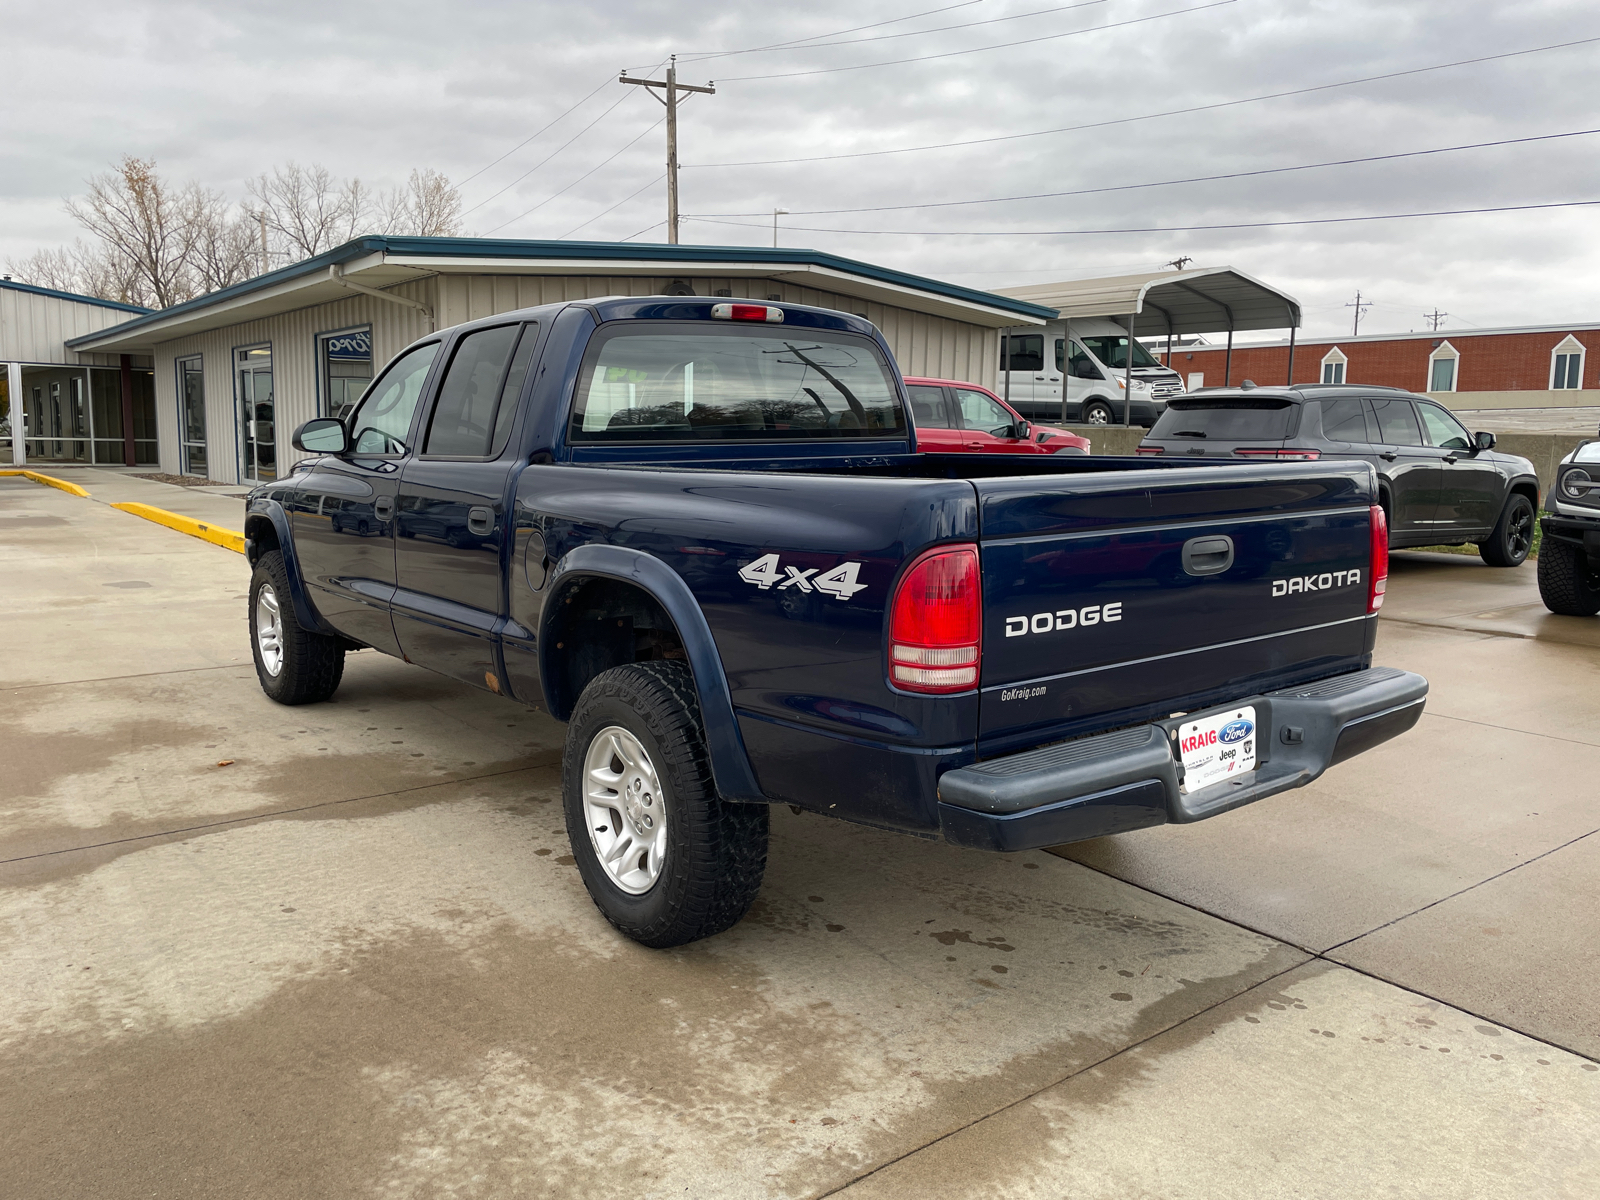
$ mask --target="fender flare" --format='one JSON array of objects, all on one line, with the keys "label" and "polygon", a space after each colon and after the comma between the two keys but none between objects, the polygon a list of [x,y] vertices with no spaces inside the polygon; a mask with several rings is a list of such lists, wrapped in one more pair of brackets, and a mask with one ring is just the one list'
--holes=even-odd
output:
[{"label": "fender flare", "polygon": [[571,550],[555,565],[547,584],[550,599],[543,607],[537,639],[541,681],[547,712],[556,713],[551,681],[556,678],[554,640],[549,631],[557,616],[561,592],[588,577],[613,579],[640,588],[659,603],[676,626],[695,683],[712,771],[719,795],[728,800],[768,803],[755,778],[737,723],[723,665],[706,619],[692,592],[681,576],[656,557],[630,548],[590,543]]},{"label": "fender flare", "polygon": [[332,636],[340,636],[322,617],[311,603],[298,562],[287,514],[279,502],[271,499],[257,499],[251,503],[246,515],[245,528],[247,561],[253,569],[263,553],[260,542],[253,532],[263,522],[269,523],[274,530],[288,577],[292,602],[297,621],[304,629],[313,630]]}]

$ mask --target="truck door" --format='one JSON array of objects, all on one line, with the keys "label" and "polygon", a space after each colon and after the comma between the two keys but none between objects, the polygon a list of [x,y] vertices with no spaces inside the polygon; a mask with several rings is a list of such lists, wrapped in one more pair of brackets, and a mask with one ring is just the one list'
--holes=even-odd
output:
[{"label": "truck door", "polygon": [[1380,472],[1390,480],[1392,533],[1414,534],[1431,532],[1435,528],[1445,451],[1425,444],[1413,405],[1408,398],[1375,395],[1367,398],[1375,417],[1379,438]]},{"label": "truck door", "polygon": [[504,605],[508,483],[520,458],[507,449],[523,383],[539,335],[536,324],[509,323],[470,331],[457,341],[434,398],[419,428],[419,451],[404,463],[397,500],[394,623],[401,650],[409,661],[498,692],[503,672],[497,660],[496,639]]},{"label": "truck door", "polygon": [[952,388],[953,395],[962,427],[962,436],[967,450],[986,453],[1041,453],[1041,449],[1028,438],[1018,436],[1019,423],[1014,415],[986,393],[975,389]]},{"label": "truck door", "polygon": [[401,464],[409,449],[417,406],[440,345],[432,342],[415,347],[393,362],[369,391],[349,420],[353,450],[344,456],[318,458],[309,469],[296,474],[297,487],[289,504],[295,550],[314,606],[333,627],[350,638],[390,654],[400,653],[389,612],[396,582],[393,525]]}]

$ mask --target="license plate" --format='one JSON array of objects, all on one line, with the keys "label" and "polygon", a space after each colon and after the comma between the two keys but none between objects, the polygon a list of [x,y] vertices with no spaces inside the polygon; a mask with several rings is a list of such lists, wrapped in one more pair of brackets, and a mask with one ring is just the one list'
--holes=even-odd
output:
[{"label": "license plate", "polygon": [[1192,793],[1225,780],[1239,778],[1255,769],[1257,735],[1255,707],[1245,706],[1210,714],[1192,721],[1186,721],[1178,727],[1179,750],[1184,770],[1182,793]]}]

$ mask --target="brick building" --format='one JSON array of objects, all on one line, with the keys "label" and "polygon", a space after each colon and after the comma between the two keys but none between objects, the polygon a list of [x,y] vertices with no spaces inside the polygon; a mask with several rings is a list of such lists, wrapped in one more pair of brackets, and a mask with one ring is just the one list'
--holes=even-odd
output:
[{"label": "brick building", "polygon": [[[1298,342],[1294,348],[1293,373],[1294,383],[1339,382],[1382,385],[1435,394],[1457,409],[1572,407],[1600,405],[1600,352],[1600,324],[1376,335]],[[1225,371],[1235,385],[1248,378],[1262,385],[1285,383],[1289,364],[1289,343],[1285,342],[1233,347],[1230,368],[1223,346],[1174,347],[1169,365],[1185,378],[1189,388],[1224,385]],[[1150,342],[1151,350],[1164,359],[1164,345]]]}]

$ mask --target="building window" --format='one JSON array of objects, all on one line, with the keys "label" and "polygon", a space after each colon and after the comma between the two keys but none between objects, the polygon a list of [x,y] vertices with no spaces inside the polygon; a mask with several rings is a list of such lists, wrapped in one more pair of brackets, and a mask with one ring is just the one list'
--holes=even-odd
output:
[{"label": "building window", "polygon": [[372,334],[369,327],[318,335],[318,356],[323,415],[341,418],[347,416],[373,378]]},{"label": "building window", "polygon": [[1347,358],[1338,347],[1333,347],[1322,360],[1321,367],[1321,382],[1325,384],[1342,384],[1346,382]]},{"label": "building window", "polygon": [[1430,355],[1427,384],[1425,391],[1432,393],[1447,393],[1456,391],[1457,384],[1459,353],[1448,340],[1436,344]]},{"label": "building window", "polygon": [[203,379],[202,360],[199,356],[177,360],[180,428],[180,470],[182,474],[208,477],[205,400]]},{"label": "building window", "polygon": [[1551,390],[1576,390],[1582,388],[1585,347],[1574,337],[1569,335],[1552,351]]}]

